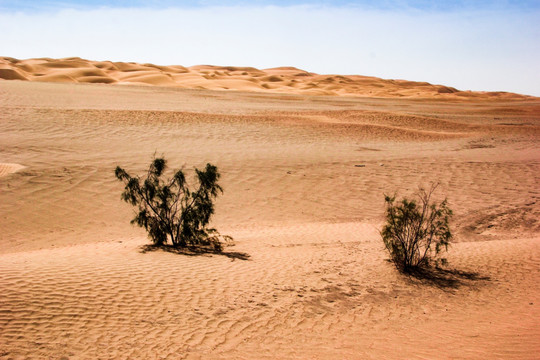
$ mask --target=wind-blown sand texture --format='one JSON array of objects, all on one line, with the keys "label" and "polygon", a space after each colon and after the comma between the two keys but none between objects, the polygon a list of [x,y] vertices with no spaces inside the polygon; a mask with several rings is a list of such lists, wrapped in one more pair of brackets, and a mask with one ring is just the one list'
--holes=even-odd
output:
[{"label": "wind-blown sand texture", "polygon": [[482,92],[462,91],[447,86],[402,80],[389,80],[366,76],[354,75],[322,75],[291,67],[279,67],[261,70],[251,67],[201,65],[186,67],[178,65],[166,66],[147,64],[105,61],[91,61],[76,57],[59,59],[44,58],[20,60],[8,57],[0,57],[0,79],[48,82],[75,83],[130,84],[163,86],[194,89],[251,91],[279,93],[290,93],[306,95],[344,95],[348,96],[450,98],[460,99],[471,98],[519,99],[527,96],[503,92]]},{"label": "wind-blown sand texture", "polygon": [[[180,89],[171,87],[0,81],[0,270],[0,359],[537,359],[540,352],[540,100],[536,98],[505,99],[486,95],[457,100],[443,95],[433,99],[348,97]],[[142,251],[148,240],[143,230],[129,225],[133,210],[119,199],[123,187],[112,175],[116,165],[141,174],[155,153],[165,155],[172,167],[200,168],[210,161],[221,170],[224,193],[218,200],[213,226],[235,238],[235,246],[225,248],[225,255],[188,256],[161,251]],[[408,278],[397,273],[386,254],[378,232],[383,221],[384,193],[410,195],[417,187],[439,181],[438,196],[447,196],[455,215],[456,243],[449,249],[448,260],[453,273],[432,281]],[[49,69],[37,60],[21,62],[13,77],[49,76],[75,83],[72,63],[63,77],[61,65]],[[138,65],[126,64],[117,74],[126,82],[145,79]],[[76,81],[107,78],[110,73],[81,70]],[[200,79],[201,69],[178,70],[178,74]],[[136,67],[137,77],[128,77],[130,66]],[[14,173],[7,164],[25,166]]]},{"label": "wind-blown sand texture", "polygon": [[0,177],[5,176],[11,173],[13,173],[24,168],[24,166],[18,164],[0,163]]}]

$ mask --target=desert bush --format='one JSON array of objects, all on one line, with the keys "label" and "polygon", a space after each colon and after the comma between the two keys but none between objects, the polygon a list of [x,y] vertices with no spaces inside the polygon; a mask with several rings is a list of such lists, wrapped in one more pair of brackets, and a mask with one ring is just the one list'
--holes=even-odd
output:
[{"label": "desert bush", "polygon": [[431,201],[432,195],[436,188],[435,184],[427,191],[421,188],[417,194],[417,199],[410,200],[405,197],[396,203],[396,196],[385,196],[386,210],[386,222],[381,231],[381,236],[393,262],[400,271],[409,272],[415,269],[428,267],[432,265],[446,264],[446,259],[439,256],[442,250],[446,251],[452,237],[449,225],[449,220],[452,215],[452,210],[448,206],[446,199],[438,204]]},{"label": "desert bush", "polygon": [[232,239],[228,236],[223,236],[215,229],[207,227],[214,212],[214,200],[223,190],[218,184],[220,174],[216,166],[207,163],[205,170],[195,169],[195,177],[199,187],[194,191],[190,190],[183,171],[178,169],[170,179],[163,180],[162,177],[167,167],[166,160],[162,158],[154,158],[144,178],[137,176],[132,176],[118,165],[115,170],[115,177],[126,184],[121,199],[137,208],[136,214],[131,223],[145,228],[149,237],[156,246],[166,245],[168,239],[174,248],[199,247],[210,247],[217,251],[221,251],[225,242]]}]

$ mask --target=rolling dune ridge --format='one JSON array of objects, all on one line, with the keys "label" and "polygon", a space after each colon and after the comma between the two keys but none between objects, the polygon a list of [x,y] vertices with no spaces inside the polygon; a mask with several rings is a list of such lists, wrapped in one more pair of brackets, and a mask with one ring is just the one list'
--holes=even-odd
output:
[{"label": "rolling dune ridge", "polygon": [[[540,99],[509,94],[477,94],[441,93],[430,85],[338,76],[328,79],[293,68],[266,69],[200,66],[190,68],[88,61],[80,59],[37,59],[20,61],[4,58],[0,76],[31,81],[0,81],[0,359],[487,359],[537,359],[540,349]],[[183,255],[162,251],[148,251],[146,232],[129,224],[134,211],[119,198],[123,187],[114,177],[113,170],[119,164],[131,173],[143,174],[154,154],[166,156],[171,168],[193,169],[211,162],[219,167],[224,194],[218,198],[212,225],[234,238],[234,245],[225,248],[224,255]],[[410,195],[433,182],[439,183],[436,199],[447,197],[455,215],[451,224],[456,238],[448,253],[449,267],[445,277],[421,280],[400,275],[389,261],[378,231],[384,220],[384,194]],[[348,83],[384,82],[378,97],[368,97]],[[303,88],[316,78],[324,83],[308,90]],[[214,91],[226,84],[239,91]],[[391,90],[406,96],[390,98]],[[94,84],[106,81],[120,86]],[[423,95],[416,98],[417,85]],[[38,81],[49,78],[55,83]]]},{"label": "rolling dune ridge", "polygon": [[321,75],[290,67],[279,67],[261,70],[251,67],[199,65],[187,68],[179,65],[165,66],[146,64],[104,61],[91,61],[75,57],[60,59],[43,58],[21,60],[8,57],[0,57],[0,79],[48,82],[83,83],[128,84],[166,86],[194,89],[250,91],[311,95],[382,97],[435,98],[467,99],[474,98],[503,99],[522,99],[528,96],[503,92],[482,92],[462,91],[446,86],[403,80],[387,80],[374,77],[355,75],[346,76],[340,75]]}]

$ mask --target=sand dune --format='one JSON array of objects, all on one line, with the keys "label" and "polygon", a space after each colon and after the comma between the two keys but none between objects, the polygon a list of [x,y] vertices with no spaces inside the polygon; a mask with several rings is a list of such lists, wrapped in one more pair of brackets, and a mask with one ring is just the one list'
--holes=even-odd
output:
[{"label": "sand dune", "polygon": [[521,99],[527,97],[522,95],[502,92],[481,92],[461,91],[447,86],[403,80],[388,80],[372,77],[353,75],[348,76],[338,75],[321,75],[292,67],[278,67],[259,70],[252,67],[246,67],[199,65],[187,68],[179,65],[168,66],[108,61],[93,61],[76,58],[53,59],[47,58],[21,60],[7,57],[0,57],[0,79],[9,80],[22,80],[52,82],[129,84],[164,86],[198,89],[252,91],[311,95],[428,98],[463,99],[477,98],[482,99]]},{"label": "sand dune", "polygon": [[[309,96],[302,89],[319,76],[291,68],[265,69],[202,66],[189,68],[103,62],[92,65],[80,59],[53,60],[8,61],[29,80],[54,78],[70,82],[1,81],[0,89],[0,359],[537,359],[540,352],[540,137],[540,99],[472,96],[465,101],[448,91],[430,98],[389,97]],[[213,225],[236,240],[222,255],[187,256],[161,251],[144,251],[148,240],[144,231],[129,224],[133,210],[119,199],[123,187],[112,175],[117,164],[134,173],[143,173],[154,153],[166,156],[172,167],[190,169],[214,162],[222,174],[223,195],[218,199]],[[423,281],[399,275],[389,261],[378,232],[383,221],[383,193],[405,195],[433,182],[439,182],[438,198],[446,197],[455,214],[452,224],[456,239],[448,254],[450,269],[458,270],[443,280]],[[383,79],[321,76],[313,91],[342,83],[380,83]],[[296,93],[269,93],[259,88],[266,83],[272,89],[294,88]],[[223,90],[222,85],[258,91],[211,91],[209,87]],[[111,78],[117,86],[88,83]],[[413,85],[396,83],[397,92]],[[417,85],[435,93],[430,84]]]}]

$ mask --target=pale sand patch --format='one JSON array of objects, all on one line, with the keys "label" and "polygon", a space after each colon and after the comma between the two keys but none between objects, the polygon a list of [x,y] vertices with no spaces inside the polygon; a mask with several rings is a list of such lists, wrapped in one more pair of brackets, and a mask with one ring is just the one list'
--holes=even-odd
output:
[{"label": "pale sand patch", "polygon": [[0,177],[9,175],[10,174],[18,171],[25,168],[25,166],[19,164],[7,163],[0,163]]},{"label": "pale sand patch", "polygon": [[[455,101],[335,97],[198,90],[145,86],[121,86],[4,81],[0,87],[0,151],[3,162],[25,164],[28,168],[0,181],[0,358],[190,358],[449,359],[534,359],[540,351],[539,305],[540,239],[540,103],[537,99],[518,101]],[[222,233],[234,236],[237,244],[226,251],[249,254],[249,261],[236,256],[184,256],[160,251],[140,253],[140,246],[147,243],[144,232],[129,225],[133,210],[120,200],[121,184],[114,179],[113,168],[119,164],[132,173],[143,173],[154,153],[164,154],[172,166],[188,170],[213,162],[221,170],[225,193],[218,199],[214,224]],[[455,212],[456,243],[448,255],[451,267],[476,276],[424,284],[398,275],[387,258],[377,231],[383,220],[383,193],[410,194],[419,186],[435,181],[440,183],[438,196],[446,196]],[[249,68],[203,68],[196,70],[235,73],[256,72]],[[138,65],[100,63],[100,69],[138,69]],[[83,77],[87,67],[81,60],[76,64]],[[60,70],[72,62],[53,64]],[[188,70],[174,68],[180,76]]]}]

